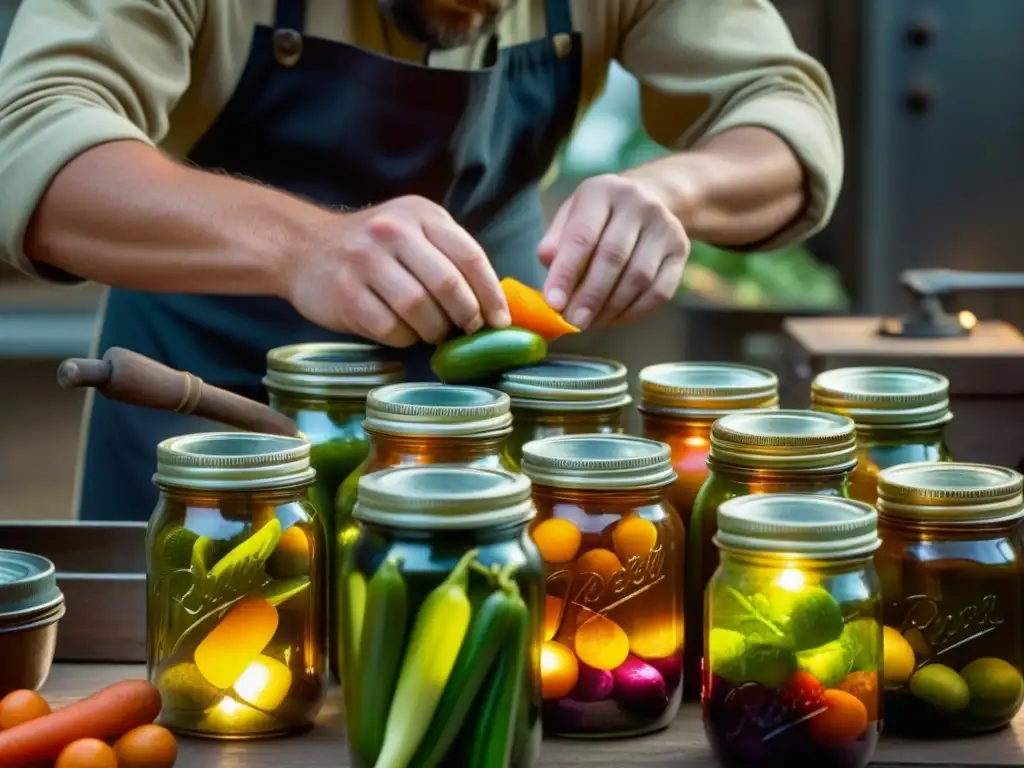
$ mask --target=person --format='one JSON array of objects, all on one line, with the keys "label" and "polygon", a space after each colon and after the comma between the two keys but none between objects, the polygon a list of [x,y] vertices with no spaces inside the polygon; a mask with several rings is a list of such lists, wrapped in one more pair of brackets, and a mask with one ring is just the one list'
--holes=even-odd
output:
[{"label": "person", "polygon": [[[425,376],[424,350],[453,331],[507,326],[510,316],[497,279],[509,275],[544,290],[549,303],[582,329],[631,322],[654,310],[675,293],[692,238],[734,248],[772,248],[806,237],[827,223],[842,181],[842,148],[831,83],[822,67],[798,48],[770,0],[56,0],[22,0],[0,62],[0,241],[5,259],[36,279],[66,285],[90,280],[109,286],[95,352],[121,345],[249,397],[261,397],[266,350],[287,343],[359,337],[401,350],[411,379]],[[156,498],[150,480],[158,440],[202,427],[186,417],[91,399],[76,501],[81,520],[146,519]],[[556,172],[558,151],[602,89],[613,59],[639,79],[644,127],[670,153],[636,168],[584,180],[545,228],[538,190]]]}]

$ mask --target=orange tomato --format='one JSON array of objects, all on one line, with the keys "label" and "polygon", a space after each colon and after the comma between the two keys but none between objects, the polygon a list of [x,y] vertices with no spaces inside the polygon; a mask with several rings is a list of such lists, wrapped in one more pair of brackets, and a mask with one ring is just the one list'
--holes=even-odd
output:
[{"label": "orange tomato", "polygon": [[533,529],[532,537],[546,563],[566,563],[574,557],[579,549],[582,539],[582,535],[578,527],[570,521],[562,518],[552,518],[542,522]]},{"label": "orange tomato", "polygon": [[872,721],[878,719],[878,711],[879,693],[877,672],[852,672],[836,687],[840,690],[855,696],[866,707],[868,720]]},{"label": "orange tomato", "polygon": [[543,699],[556,699],[569,695],[575,687],[578,679],[579,671],[578,661],[569,648],[557,642],[544,642],[541,651],[541,663],[542,695]]},{"label": "orange tomato", "polygon": [[610,579],[623,570],[623,566],[616,554],[610,550],[602,548],[596,548],[586,552],[577,559],[577,573],[592,573],[601,576],[606,585]]},{"label": "orange tomato", "polygon": [[613,545],[618,556],[623,563],[628,563],[634,558],[646,557],[655,546],[658,538],[658,532],[656,526],[650,521],[636,515],[631,515],[622,519],[615,527],[612,534]]},{"label": "orange tomato", "polygon": [[175,764],[177,757],[177,746],[175,738],[167,729],[157,725],[144,725],[126,733],[115,743],[114,750],[118,759],[120,768],[170,768]]},{"label": "orange tomato", "polygon": [[577,630],[574,639],[575,650],[579,660],[592,667],[603,670],[613,670],[625,661],[629,653],[629,638],[621,627],[605,615],[597,614],[587,619]]},{"label": "orange tomato", "polygon": [[829,689],[823,693],[824,709],[808,721],[813,738],[822,743],[833,744],[851,740],[860,736],[868,725],[868,715],[866,707],[856,696],[841,690]]},{"label": "orange tomato", "polygon": [[54,768],[119,768],[118,760],[113,749],[101,740],[92,738],[85,738],[74,741],[63,749],[54,764]]},{"label": "orange tomato", "polygon": [[42,696],[35,691],[22,689],[14,691],[6,695],[0,702],[0,729],[7,729],[51,713],[50,706]]}]

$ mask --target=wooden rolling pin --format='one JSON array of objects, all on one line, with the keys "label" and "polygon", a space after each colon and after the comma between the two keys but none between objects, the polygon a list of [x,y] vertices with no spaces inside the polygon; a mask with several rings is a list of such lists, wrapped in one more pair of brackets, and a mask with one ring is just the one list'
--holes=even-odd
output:
[{"label": "wooden rolling pin", "polygon": [[184,414],[191,414],[247,431],[289,436],[299,434],[294,421],[263,404],[206,383],[192,374],[173,369],[144,356],[123,348],[111,347],[101,359],[71,358],[63,361],[58,368],[58,382],[63,389],[90,387],[111,400]]}]

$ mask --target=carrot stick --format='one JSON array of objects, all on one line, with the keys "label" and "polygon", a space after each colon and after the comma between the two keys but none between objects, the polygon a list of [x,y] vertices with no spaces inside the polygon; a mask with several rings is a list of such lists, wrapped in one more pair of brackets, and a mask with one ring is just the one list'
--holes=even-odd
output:
[{"label": "carrot stick", "polygon": [[511,317],[511,325],[520,327],[538,334],[550,342],[568,333],[578,333],[579,329],[565,321],[559,313],[548,305],[542,293],[510,277],[506,277],[499,281],[508,304]]},{"label": "carrot stick", "polygon": [[0,766],[7,768],[22,768],[36,763],[55,760],[66,745],[82,738],[94,738],[111,742],[131,729],[154,722],[161,709],[161,697],[155,686],[144,680],[128,680],[111,685],[86,698],[59,709],[51,713],[0,732]]}]

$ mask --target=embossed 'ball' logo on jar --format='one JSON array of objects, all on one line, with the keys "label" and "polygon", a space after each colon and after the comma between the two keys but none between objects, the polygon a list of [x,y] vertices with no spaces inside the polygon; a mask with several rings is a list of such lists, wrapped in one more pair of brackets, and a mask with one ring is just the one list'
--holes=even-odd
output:
[{"label": "embossed 'ball' logo on jar", "polygon": [[996,596],[992,594],[985,595],[975,603],[951,607],[928,595],[911,595],[896,605],[897,609],[901,607],[905,611],[900,631],[917,653],[929,659],[937,657],[977,640],[999,629],[1007,622],[1000,614]]}]

